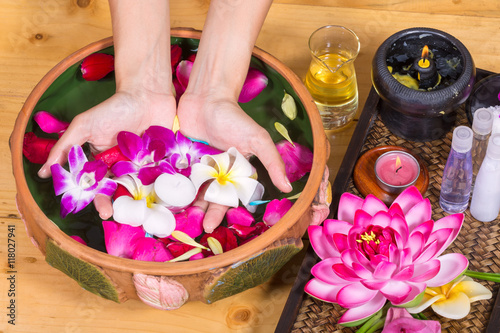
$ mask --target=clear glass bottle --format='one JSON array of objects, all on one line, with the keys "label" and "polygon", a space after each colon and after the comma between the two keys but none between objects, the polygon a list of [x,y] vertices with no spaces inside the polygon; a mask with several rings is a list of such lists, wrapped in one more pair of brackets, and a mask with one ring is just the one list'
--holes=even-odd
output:
[{"label": "clear glass bottle", "polygon": [[472,157],[471,152],[473,137],[473,131],[469,128],[465,126],[459,126],[454,129],[451,148],[443,173],[440,196],[440,205],[443,210],[448,213],[460,213],[467,209],[469,201],[471,189],[473,172],[472,171]]},{"label": "clear glass bottle", "polygon": [[473,171],[473,175],[476,177],[486,153],[489,138],[491,133],[493,121],[493,114],[491,110],[486,108],[482,108],[475,111],[473,121],[472,128],[474,135],[473,140],[472,151]]},{"label": "clear glass bottle", "polygon": [[477,176],[472,197],[470,211],[472,216],[476,219],[483,222],[489,222],[495,219],[498,215],[500,211],[500,133],[491,135],[488,145],[487,152]]}]

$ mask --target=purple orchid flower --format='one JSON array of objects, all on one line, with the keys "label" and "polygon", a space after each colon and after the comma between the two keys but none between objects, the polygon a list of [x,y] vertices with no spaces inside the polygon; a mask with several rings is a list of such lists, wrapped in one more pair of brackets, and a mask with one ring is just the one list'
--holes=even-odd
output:
[{"label": "purple orchid flower", "polygon": [[414,333],[441,333],[441,326],[438,321],[430,320],[423,320],[415,319],[410,315],[406,309],[402,308],[395,308],[391,307],[388,311],[386,318],[385,325],[382,333],[399,333],[403,332]]},{"label": "purple orchid flower", "polygon": [[58,164],[52,164],[51,169],[53,179],[55,194],[59,195],[63,194],[61,201],[61,215],[64,219],[69,213],[77,213],[87,206],[94,199],[96,194],[103,194],[108,196],[112,196],[118,185],[112,180],[105,177],[107,171],[107,167],[105,163],[101,161],[93,161],[89,162],[80,146],[73,146],[70,150],[68,156],[69,172]]},{"label": "purple orchid flower", "polygon": [[186,137],[178,130],[175,135],[175,145],[173,145],[171,150],[167,153],[170,164],[175,168],[176,172],[180,173],[189,178],[191,171],[191,165],[200,162],[202,156],[207,155],[216,155],[222,153],[222,151],[201,142],[196,141],[192,141]]},{"label": "purple orchid flower", "polygon": [[175,169],[165,159],[167,151],[171,150],[175,140],[173,132],[165,128],[158,126],[151,126],[144,134],[142,138],[135,134],[130,132],[123,131],[118,134],[117,140],[120,151],[131,161],[118,161],[112,166],[111,171],[118,177],[129,174],[138,173],[138,177],[144,185],[152,184],[160,174],[165,173],[175,174]]}]

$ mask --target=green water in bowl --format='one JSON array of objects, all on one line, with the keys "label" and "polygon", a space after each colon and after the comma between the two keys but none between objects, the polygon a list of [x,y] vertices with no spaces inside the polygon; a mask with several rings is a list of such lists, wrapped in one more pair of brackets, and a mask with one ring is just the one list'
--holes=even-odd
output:
[{"label": "green water in bowl", "polygon": [[[313,139],[311,125],[304,107],[289,83],[278,73],[268,65],[253,56],[250,66],[261,70],[269,79],[268,86],[252,101],[240,105],[244,111],[269,132],[275,143],[284,139],[275,129],[274,124],[276,120],[286,126],[292,140],[313,149]],[[39,111],[48,111],[60,119],[69,122],[78,114],[100,103],[114,94],[115,90],[114,71],[100,81],[86,81],[81,77],[80,67],[81,63],[76,63],[70,67],[56,79],[41,97],[34,109],[32,115]],[[105,252],[104,238],[101,219],[92,204],[76,214],[69,214],[64,220],[60,216],[60,197],[55,196],[52,184],[52,179],[42,179],[37,176],[37,172],[42,165],[31,163],[24,158],[24,169],[28,186],[34,199],[46,216],[56,224],[62,231],[71,236],[76,235],[82,237],[90,247]],[[266,189],[263,200],[281,199],[301,192],[307,181],[307,176],[292,184],[294,188],[292,193],[284,194],[277,190],[271,182],[265,169],[257,159],[253,158],[251,162],[257,170],[260,181]],[[281,103],[285,91],[294,98],[297,106],[297,116],[293,121],[286,117],[281,109]],[[199,40],[174,37],[171,40],[172,44],[178,44],[183,50],[183,58],[192,52],[196,52]],[[37,136],[57,138],[57,135],[43,133],[31,117],[25,132],[34,132]],[[261,221],[266,205],[260,205],[254,215],[256,221]],[[114,55],[114,47],[109,47],[98,52]],[[84,148],[88,154],[88,149]]]}]

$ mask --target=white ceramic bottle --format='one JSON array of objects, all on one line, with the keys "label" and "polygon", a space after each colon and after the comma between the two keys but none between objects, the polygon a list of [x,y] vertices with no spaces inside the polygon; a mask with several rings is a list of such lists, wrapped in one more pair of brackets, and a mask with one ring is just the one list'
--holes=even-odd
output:
[{"label": "white ceramic bottle", "polygon": [[489,222],[495,219],[498,215],[500,211],[500,133],[491,135],[485,156],[475,181],[470,210],[472,216],[476,219],[482,222]]}]

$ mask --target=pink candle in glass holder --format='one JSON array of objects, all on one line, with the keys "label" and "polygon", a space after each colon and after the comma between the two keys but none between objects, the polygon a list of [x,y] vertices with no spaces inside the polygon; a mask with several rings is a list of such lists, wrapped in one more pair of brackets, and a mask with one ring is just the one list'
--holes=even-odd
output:
[{"label": "pink candle in glass holder", "polygon": [[383,154],[376,160],[375,167],[375,173],[377,180],[377,184],[384,190],[390,193],[398,193],[415,183],[419,176],[420,172],[420,167],[415,157],[408,153],[403,151],[390,151]]}]

